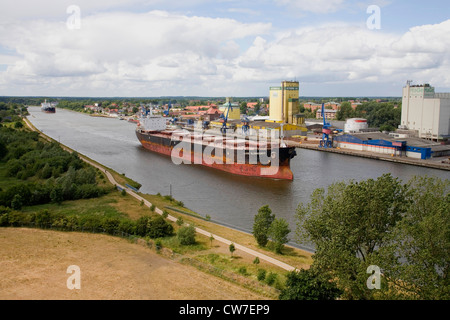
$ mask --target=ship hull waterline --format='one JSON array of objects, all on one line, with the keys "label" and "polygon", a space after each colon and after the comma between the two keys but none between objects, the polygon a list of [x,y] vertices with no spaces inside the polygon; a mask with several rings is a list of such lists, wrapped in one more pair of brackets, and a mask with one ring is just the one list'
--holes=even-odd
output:
[{"label": "ship hull waterline", "polygon": [[138,139],[143,147],[148,150],[154,152],[176,159],[183,163],[198,164],[215,169],[237,175],[282,180],[293,180],[293,174],[290,168],[290,161],[291,157],[283,157],[286,159],[279,161],[279,165],[275,166],[259,164],[237,163],[236,162],[230,163],[223,161],[220,163],[211,158],[205,159],[204,153],[199,155],[192,150],[189,152],[172,153],[173,148],[170,143],[162,144],[149,141],[148,134],[144,134],[136,130],[136,133]]}]

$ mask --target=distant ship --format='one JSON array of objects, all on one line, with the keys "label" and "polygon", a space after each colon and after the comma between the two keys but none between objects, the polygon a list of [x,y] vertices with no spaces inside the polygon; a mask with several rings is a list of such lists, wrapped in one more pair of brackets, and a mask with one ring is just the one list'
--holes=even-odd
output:
[{"label": "distant ship", "polygon": [[[253,140],[225,135],[220,133],[216,134],[180,131],[179,129],[168,129],[165,118],[157,116],[148,116],[139,121],[136,130],[137,137],[144,148],[171,157],[183,163],[199,164],[238,175],[287,180],[293,180],[293,174],[290,168],[290,160],[296,156],[295,147],[288,147],[281,142],[264,144]],[[190,145],[189,149],[182,149],[181,144]],[[213,143],[214,148],[210,148]],[[230,158],[234,160],[229,162]]]},{"label": "distant ship", "polygon": [[46,102],[48,101],[46,99],[45,102],[41,104],[41,111],[47,113],[55,113],[56,111],[56,110],[55,106],[50,103]]}]

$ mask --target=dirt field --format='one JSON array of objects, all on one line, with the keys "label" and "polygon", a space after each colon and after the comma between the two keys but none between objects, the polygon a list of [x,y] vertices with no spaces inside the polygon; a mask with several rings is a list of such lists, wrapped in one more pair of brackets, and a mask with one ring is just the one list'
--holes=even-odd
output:
[{"label": "dirt field", "polygon": [[[163,257],[146,248],[119,238],[103,235],[49,231],[23,228],[0,228],[0,300],[17,299],[74,299],[112,299],[189,300],[262,299],[266,298],[213,276],[203,273],[192,267],[183,265]],[[72,275],[66,272],[70,264],[79,266],[81,273],[81,289],[68,290],[67,279]]]}]

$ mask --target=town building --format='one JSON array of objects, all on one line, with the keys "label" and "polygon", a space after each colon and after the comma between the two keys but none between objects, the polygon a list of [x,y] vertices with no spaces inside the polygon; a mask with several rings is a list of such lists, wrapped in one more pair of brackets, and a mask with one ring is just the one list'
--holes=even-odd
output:
[{"label": "town building", "polygon": [[[328,109],[324,109],[325,118],[331,120],[336,119],[336,115],[338,111],[339,110]],[[322,110],[321,109],[316,111],[316,118],[319,119],[323,119],[322,112]]]}]

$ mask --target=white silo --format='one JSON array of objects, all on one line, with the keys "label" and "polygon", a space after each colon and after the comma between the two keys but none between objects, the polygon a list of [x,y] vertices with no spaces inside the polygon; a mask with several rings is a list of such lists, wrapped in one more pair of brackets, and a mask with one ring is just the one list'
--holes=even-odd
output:
[{"label": "white silo", "polygon": [[344,128],[344,132],[347,133],[355,133],[359,132],[363,129],[368,129],[368,127],[367,120],[362,118],[351,118],[346,121]]}]

